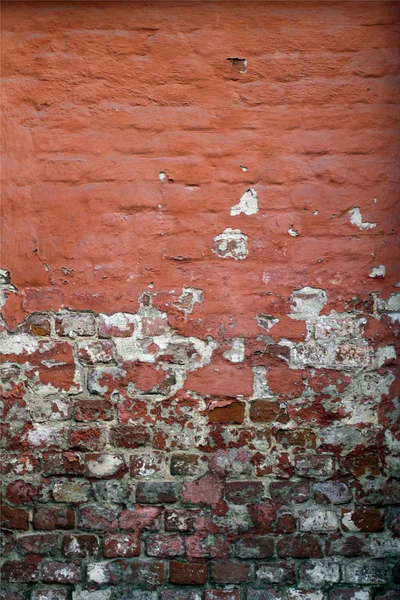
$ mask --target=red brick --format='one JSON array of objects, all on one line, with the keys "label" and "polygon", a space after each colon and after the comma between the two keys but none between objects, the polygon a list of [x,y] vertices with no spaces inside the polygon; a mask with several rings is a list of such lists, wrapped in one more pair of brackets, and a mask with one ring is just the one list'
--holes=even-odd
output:
[{"label": "red brick", "polygon": [[69,446],[74,449],[85,451],[89,451],[100,450],[104,448],[106,444],[106,439],[105,432],[99,427],[81,427],[79,428],[70,430],[69,435]]},{"label": "red brick", "polygon": [[207,565],[199,563],[186,563],[175,561],[170,561],[169,566],[169,581],[174,584],[181,585],[202,585],[206,583],[207,575]]},{"label": "red brick", "polygon": [[42,578],[45,583],[68,583],[72,584],[81,582],[82,577],[81,569],[80,565],[70,562],[49,561],[43,564],[42,569]]},{"label": "red brick", "polygon": [[46,507],[35,509],[33,517],[33,525],[36,530],[75,529],[75,515],[74,510],[67,508],[55,508]]},{"label": "red brick", "polygon": [[344,530],[367,532],[379,532],[383,530],[384,526],[384,515],[379,509],[370,507],[359,507],[352,511],[349,509],[342,509],[342,525]]},{"label": "red brick", "polygon": [[182,501],[198,504],[204,504],[215,505],[222,499],[223,489],[223,485],[220,480],[215,474],[207,473],[202,477],[194,481],[185,483],[183,488]]},{"label": "red brick", "polygon": [[209,590],[205,592],[205,600],[240,600],[241,596],[240,590]]},{"label": "red brick", "polygon": [[211,580],[217,583],[228,584],[238,584],[242,582],[249,582],[250,564],[246,563],[220,563],[216,562],[211,565]]},{"label": "red brick", "polygon": [[136,533],[116,534],[112,534],[105,534],[103,537],[103,553],[106,558],[127,557],[140,556],[140,539]]},{"label": "red brick", "polygon": [[244,417],[245,404],[242,402],[233,402],[226,406],[210,409],[208,418],[210,423],[230,423],[239,424],[243,423]]},{"label": "red brick", "polygon": [[225,497],[227,501],[236,504],[244,504],[246,505],[254,503],[262,499],[264,492],[264,487],[262,482],[256,481],[239,481],[235,482],[230,482],[225,484]]},{"label": "red brick", "polygon": [[291,536],[287,536],[277,541],[277,549],[278,555],[282,557],[303,558],[318,558],[322,556],[319,538],[308,534],[296,534]]},{"label": "red brick", "polygon": [[111,429],[110,434],[110,444],[118,448],[123,448],[134,449],[149,443],[150,439],[150,434],[149,429],[141,426],[120,426]]},{"label": "red brick", "polygon": [[40,486],[35,486],[23,480],[18,480],[8,485],[6,495],[7,500],[13,504],[21,505],[22,504],[29,504],[36,498],[40,495]]},{"label": "red brick", "polygon": [[97,537],[92,534],[70,534],[68,535],[64,535],[62,539],[62,554],[67,558],[73,559],[86,558],[92,556],[97,556],[99,552],[99,543]]},{"label": "red brick", "polygon": [[6,506],[2,506],[1,511],[1,526],[5,528],[19,530],[29,530],[29,514],[27,510],[19,508],[14,508]]},{"label": "red brick", "polygon": [[5,562],[2,567],[2,582],[28,583],[37,581],[39,578],[39,569],[40,567],[38,562],[31,557],[24,561],[10,560]]},{"label": "red brick", "polygon": [[57,534],[35,534],[33,535],[27,535],[19,538],[17,543],[19,552],[24,555],[34,555],[53,556],[58,554],[58,538]]},{"label": "red brick", "polygon": [[184,538],[177,534],[159,534],[155,535],[150,535],[146,540],[146,553],[150,556],[154,556],[162,558],[165,558],[177,556],[183,556],[185,553],[185,547]]},{"label": "red brick", "polygon": [[113,419],[113,408],[111,402],[104,400],[78,400],[75,405],[75,419],[78,421],[107,421]]}]

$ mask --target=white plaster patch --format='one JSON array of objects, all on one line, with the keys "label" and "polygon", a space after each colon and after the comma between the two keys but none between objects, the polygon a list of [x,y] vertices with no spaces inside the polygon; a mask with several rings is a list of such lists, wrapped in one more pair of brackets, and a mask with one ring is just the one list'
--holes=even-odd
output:
[{"label": "white plaster patch", "polygon": [[378,368],[382,367],[387,360],[396,359],[396,354],[395,347],[390,345],[388,345],[377,349],[377,350],[375,354],[375,363],[377,368]]},{"label": "white plaster patch", "polygon": [[222,258],[232,258],[235,260],[243,260],[247,258],[248,254],[247,241],[248,243],[248,236],[237,229],[226,228],[221,234],[215,236],[212,251],[218,256]]},{"label": "white plaster patch", "polygon": [[165,180],[167,176],[167,174],[163,171],[162,170],[159,174],[159,179],[161,182]]},{"label": "white plaster patch", "polygon": [[242,363],[245,359],[245,346],[244,337],[232,338],[231,348],[223,353],[224,358],[228,360],[233,363]]},{"label": "white plaster patch", "polygon": [[322,289],[315,288],[308,286],[306,286],[299,290],[295,290],[292,295],[292,305],[290,314],[288,316],[293,319],[298,320],[306,320],[315,319],[327,302],[327,293]]},{"label": "white plaster patch", "polygon": [[376,227],[377,223],[367,222],[363,222],[362,219],[362,215],[359,207],[355,207],[349,211],[350,217],[350,223],[356,226],[361,230],[368,230],[373,228]]},{"label": "white plaster patch", "polygon": [[230,211],[231,217],[242,213],[249,216],[258,213],[258,199],[257,192],[254,188],[250,188],[244,193],[240,199],[240,202],[231,208]]},{"label": "white plaster patch", "polygon": [[337,516],[335,512],[329,509],[315,508],[314,510],[310,509],[302,512],[299,515],[299,527],[300,531],[310,531],[314,532],[325,531],[333,531],[337,529],[339,524]]},{"label": "white plaster patch", "polygon": [[0,336],[0,353],[7,355],[16,354],[14,355],[29,354],[34,353],[39,347],[39,343],[37,338],[25,333],[21,333],[11,334],[5,331]]},{"label": "white plaster patch", "polygon": [[31,446],[35,447],[39,447],[43,445],[47,445],[51,444],[58,445],[62,443],[63,435],[65,430],[53,425],[35,424],[34,425],[33,429],[28,431],[27,436],[28,441]]},{"label": "white plaster patch", "polygon": [[268,386],[267,377],[267,371],[266,367],[262,366],[256,366],[252,368],[254,378],[253,387],[253,394],[252,399],[272,398],[273,394]]},{"label": "white plaster patch", "polygon": [[385,277],[386,273],[386,269],[384,265],[380,265],[376,267],[373,267],[370,274],[369,275],[370,278],[376,278]]},{"label": "white plaster patch", "polygon": [[304,566],[303,576],[306,584],[319,587],[324,585],[327,583],[338,583],[340,576],[340,570],[338,564],[331,562],[325,562],[322,560],[316,560],[307,562]]},{"label": "white plaster patch", "polygon": [[103,454],[98,460],[92,461],[87,461],[87,466],[91,476],[101,477],[114,475],[118,470],[120,466],[124,464],[124,461],[121,457],[113,455],[107,455]]},{"label": "white plaster patch", "polygon": [[94,583],[101,584],[106,583],[107,578],[106,577],[105,569],[105,565],[99,564],[89,564],[87,567],[87,576],[89,581]]}]

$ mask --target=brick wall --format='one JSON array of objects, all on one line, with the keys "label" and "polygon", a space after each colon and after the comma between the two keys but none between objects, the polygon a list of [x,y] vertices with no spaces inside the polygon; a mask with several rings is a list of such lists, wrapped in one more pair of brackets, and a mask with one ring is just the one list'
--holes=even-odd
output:
[{"label": "brick wall", "polygon": [[396,212],[398,197],[399,4],[384,2],[201,2],[3,2],[4,182],[0,337],[3,421],[2,452],[4,551],[1,600],[394,600],[399,597],[399,389],[395,385],[400,306]]}]

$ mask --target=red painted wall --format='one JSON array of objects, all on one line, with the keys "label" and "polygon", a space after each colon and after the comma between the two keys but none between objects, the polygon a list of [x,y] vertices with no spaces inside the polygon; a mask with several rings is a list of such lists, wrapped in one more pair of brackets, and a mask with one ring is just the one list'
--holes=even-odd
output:
[{"label": "red painted wall", "polygon": [[[180,574],[187,560],[200,565],[192,590],[207,590],[206,599],[266,599],[260,564],[286,562],[291,574],[276,585],[277,598],[321,600],[326,588],[312,596],[304,589],[321,589],[308,573],[309,558],[330,564],[331,600],[353,600],[352,586],[380,585],[381,599],[394,600],[399,577],[392,540],[396,510],[390,507],[398,473],[395,370],[400,307],[398,258],[399,140],[399,5],[392,2],[2,2],[3,49],[2,62],[3,89],[2,316],[0,339],[4,379],[5,462],[6,535],[11,547],[5,568],[6,598],[27,598],[30,581],[35,593],[59,585],[80,600],[79,590],[100,586],[106,597],[123,576],[110,574],[100,583],[90,579],[89,564],[123,557],[123,571],[149,561],[164,572],[153,586],[133,576],[130,588],[164,590],[162,598],[197,599],[195,595],[173,595],[188,576]],[[20,540],[55,529],[59,549],[68,528],[76,535],[90,534],[94,548],[81,555],[58,549],[38,568],[39,553]],[[177,510],[205,510],[202,521],[183,534],[167,529],[165,507],[171,502]],[[89,511],[103,501],[115,503],[115,526],[99,527]],[[115,500],[111,487],[100,494],[98,482],[115,480],[136,489],[136,498]],[[319,492],[318,484],[340,480],[351,495],[336,503]],[[148,530],[122,524],[133,503],[154,525]],[[132,533],[133,555],[118,553],[107,535]],[[86,491],[78,502],[55,491],[72,477]],[[282,548],[304,537],[306,547],[321,546],[322,550],[286,554]],[[247,565],[237,579],[225,573],[220,561]],[[198,542],[205,533],[215,536],[213,551],[200,553]],[[154,502],[144,484],[154,481],[167,486]],[[308,505],[291,498],[300,483],[307,488]],[[56,561],[69,563],[70,576],[53,575]],[[357,577],[357,563],[364,560],[372,575]],[[270,489],[279,484],[286,486],[283,498]],[[112,456],[109,473],[101,456]],[[311,511],[314,525],[301,512]],[[367,540],[372,531],[378,546]],[[237,528],[227,534],[233,518]]]}]

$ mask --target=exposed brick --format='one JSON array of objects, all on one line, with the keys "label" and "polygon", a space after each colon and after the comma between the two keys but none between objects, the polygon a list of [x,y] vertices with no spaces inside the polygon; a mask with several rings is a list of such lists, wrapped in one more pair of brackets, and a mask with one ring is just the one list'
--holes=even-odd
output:
[{"label": "exposed brick", "polygon": [[199,563],[187,563],[175,561],[170,561],[169,566],[169,581],[174,584],[181,585],[202,585],[206,583],[207,573],[207,565]]},{"label": "exposed brick", "polygon": [[163,511],[163,507],[145,506],[136,505],[131,509],[124,509],[121,513],[119,523],[121,529],[140,531],[144,529],[148,529],[152,531],[157,531],[160,527],[160,517]]},{"label": "exposed brick", "polygon": [[323,477],[328,477],[332,475],[334,471],[334,461],[332,456],[322,454],[314,455],[311,454],[307,455],[299,455],[296,459],[296,471],[299,476],[314,478]]},{"label": "exposed brick", "polygon": [[103,537],[103,553],[106,558],[129,557],[140,556],[140,539],[136,533],[118,534],[114,533],[112,534],[105,534]]},{"label": "exposed brick", "polygon": [[241,595],[240,590],[209,590],[205,592],[205,600],[240,600]]},{"label": "exposed brick", "polygon": [[163,454],[156,451],[154,454],[148,454],[132,455],[130,458],[130,474],[133,478],[162,477],[165,475],[165,458]]},{"label": "exposed brick", "polygon": [[245,404],[242,402],[233,402],[226,406],[221,407],[217,407],[210,410],[208,418],[210,423],[231,423],[238,424],[243,423],[244,417]]},{"label": "exposed brick", "polygon": [[78,421],[110,421],[113,417],[113,408],[111,402],[104,400],[79,400],[75,405],[75,419]]},{"label": "exposed brick", "polygon": [[79,359],[82,364],[92,366],[98,364],[105,364],[113,362],[114,358],[114,346],[112,342],[108,341],[92,340],[94,341],[89,341],[81,342],[78,347],[78,355]]},{"label": "exposed brick", "polygon": [[274,542],[271,537],[254,535],[247,535],[249,536],[244,536],[235,544],[234,553],[237,557],[250,559],[251,558],[256,558],[254,559],[270,557],[274,554]]},{"label": "exposed brick", "polygon": [[95,334],[95,320],[94,315],[87,313],[67,313],[63,315],[59,315],[56,317],[55,326],[56,333],[61,336],[67,336],[71,337],[82,336],[91,336]]},{"label": "exposed brick", "polygon": [[318,558],[322,556],[322,553],[318,537],[307,534],[298,534],[296,535],[288,536],[277,541],[277,549],[278,555],[282,557],[303,558]]},{"label": "exposed brick", "polygon": [[45,453],[43,456],[43,470],[45,475],[83,475],[84,471],[84,464],[82,455],[76,452],[68,451],[62,453]]},{"label": "exposed brick", "polygon": [[27,510],[19,508],[14,508],[6,506],[2,506],[1,511],[1,526],[5,528],[19,530],[29,530],[29,514]]},{"label": "exposed brick", "polygon": [[184,509],[165,509],[164,515],[165,529],[168,531],[172,531],[191,532],[195,531],[197,523],[202,515],[202,511],[198,509],[192,509],[188,510]]},{"label": "exposed brick", "polygon": [[81,569],[80,565],[72,562],[66,562],[50,561],[43,564],[42,569],[42,578],[45,583],[69,583],[71,584],[80,582],[82,577]]},{"label": "exposed brick", "polygon": [[301,503],[307,501],[309,497],[309,487],[308,482],[300,481],[301,482],[279,481],[274,481],[269,484],[269,490],[272,500],[283,503]]},{"label": "exposed brick", "polygon": [[144,427],[138,426],[133,427],[129,426],[120,426],[111,429],[110,434],[110,443],[117,448],[126,448],[133,449],[148,444],[150,437],[150,431]]},{"label": "exposed brick", "polygon": [[146,551],[147,555],[165,558],[177,556],[183,556],[185,553],[185,545],[184,540],[181,536],[172,534],[161,534],[157,535],[152,535],[147,538],[146,543]]},{"label": "exposed brick", "polygon": [[370,600],[370,594],[368,590],[358,589],[337,588],[329,590],[329,600]]},{"label": "exposed brick", "polygon": [[74,510],[67,508],[56,508],[44,507],[35,509],[33,517],[33,525],[36,530],[75,529],[75,515]]},{"label": "exposed brick", "polygon": [[236,482],[230,482],[225,485],[225,497],[227,501],[236,504],[247,504],[256,502],[262,499],[264,492],[264,490],[262,482],[254,481],[240,481]]},{"label": "exposed brick", "polygon": [[255,571],[255,576],[257,581],[263,584],[278,583],[292,584],[296,583],[296,571],[294,563],[278,562],[265,564],[258,566],[257,564]]},{"label": "exposed brick", "polygon": [[284,591],[277,588],[270,587],[265,590],[258,590],[249,588],[247,591],[247,600],[282,600],[283,598]]},{"label": "exposed brick", "polygon": [[331,560],[312,560],[302,564],[299,569],[300,581],[301,585],[308,587],[324,587],[328,584],[339,582],[340,576],[340,569],[339,565]]},{"label": "exposed brick", "polygon": [[378,509],[369,507],[360,507],[352,511],[349,509],[342,509],[342,525],[345,531],[379,532],[383,530],[384,526],[384,516],[382,511]]},{"label": "exposed brick", "polygon": [[316,483],[313,485],[314,497],[316,502],[323,503],[341,504],[351,502],[352,498],[352,494],[347,484],[341,481],[325,481]]},{"label": "exposed brick", "polygon": [[259,400],[252,402],[250,408],[250,417],[251,421],[259,423],[273,423],[271,422],[283,423],[287,422],[288,418],[284,408],[281,407],[281,402],[274,400]]},{"label": "exposed brick", "polygon": [[190,590],[192,591],[186,590],[179,590],[175,589],[173,590],[162,590],[161,595],[161,600],[201,600],[201,593],[196,591]]},{"label": "exposed brick", "polygon": [[185,502],[214,505],[218,503],[222,498],[223,490],[223,485],[219,478],[216,475],[208,473],[196,480],[191,482],[186,482],[183,487],[182,500]]},{"label": "exposed brick", "polygon": [[53,556],[58,554],[58,538],[57,534],[36,534],[34,535],[27,535],[19,538],[17,543],[19,552],[24,555],[34,555]]},{"label": "exposed brick", "polygon": [[135,586],[145,589],[154,589],[163,583],[165,571],[163,563],[154,561],[148,563],[141,561],[130,563],[130,576],[135,584]]},{"label": "exposed brick", "polygon": [[149,482],[147,483],[139,483],[137,487],[137,502],[145,504],[172,503],[178,499],[179,489],[179,485],[173,483],[165,482],[160,483],[156,482]]},{"label": "exposed brick", "polygon": [[68,590],[59,588],[55,589],[46,589],[42,588],[42,589],[33,590],[30,600],[67,600],[68,596]]},{"label": "exposed brick", "polygon": [[249,580],[250,564],[246,563],[224,563],[216,562],[211,565],[211,580],[217,583],[230,584],[238,584],[242,582],[246,582]]},{"label": "exposed brick", "polygon": [[68,535],[64,535],[62,541],[62,554],[67,558],[75,559],[86,558],[92,556],[97,556],[99,552],[99,542],[96,536],[92,534],[70,534]]},{"label": "exposed brick", "polygon": [[100,314],[99,317],[99,336],[104,338],[115,337],[128,337],[132,335],[134,331],[134,316],[128,313],[116,313],[112,315]]},{"label": "exposed brick", "polygon": [[81,428],[74,429],[69,432],[69,444],[71,448],[84,451],[91,451],[100,450],[104,448],[106,444],[106,439],[105,432],[99,427],[79,427]]},{"label": "exposed brick", "polygon": [[24,561],[12,560],[5,561],[2,567],[2,582],[19,583],[28,583],[37,581],[39,578],[39,569],[40,567],[38,561],[33,561],[31,558]]},{"label": "exposed brick", "polygon": [[359,561],[346,564],[344,565],[342,578],[345,583],[358,584],[367,584],[372,585],[389,583],[390,575],[390,566],[384,561]]},{"label": "exposed brick", "polygon": [[178,476],[185,476],[196,475],[198,472],[198,467],[200,460],[200,456],[193,454],[176,454],[171,456],[170,467],[170,471],[171,475]]},{"label": "exposed brick", "polygon": [[23,323],[20,328],[24,333],[28,333],[35,336],[50,336],[51,328],[51,324],[50,319],[47,315],[43,314],[31,314]]}]

